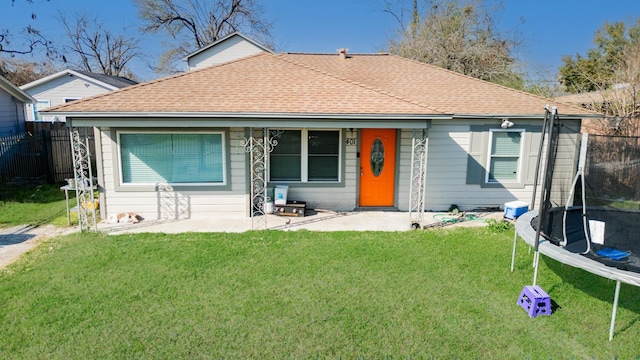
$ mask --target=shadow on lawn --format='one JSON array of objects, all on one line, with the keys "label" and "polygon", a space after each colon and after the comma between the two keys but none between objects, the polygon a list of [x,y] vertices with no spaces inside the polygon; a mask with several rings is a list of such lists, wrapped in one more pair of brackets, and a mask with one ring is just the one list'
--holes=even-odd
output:
[{"label": "shadow on lawn", "polygon": [[[608,303],[613,304],[615,288],[615,281],[593,274],[581,269],[578,269],[549,258],[543,257],[544,262],[548,268],[560,277],[562,281],[570,284],[587,295]],[[632,327],[640,321],[640,287],[635,286],[623,283],[620,292],[619,307],[627,309],[638,315],[626,324],[616,330],[616,333],[620,333]],[[561,306],[552,300],[552,313],[561,308]],[[555,285],[546,291],[552,296]]]},{"label": "shadow on lawn", "polygon": [[34,237],[35,237],[35,235],[27,234],[0,234],[0,248],[4,247],[5,246],[13,245],[25,242]]}]

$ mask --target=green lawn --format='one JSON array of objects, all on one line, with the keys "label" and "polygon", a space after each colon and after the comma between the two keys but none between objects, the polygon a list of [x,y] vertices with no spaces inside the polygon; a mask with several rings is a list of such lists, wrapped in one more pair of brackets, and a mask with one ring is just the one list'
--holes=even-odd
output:
[{"label": "green lawn", "polygon": [[[59,189],[59,185],[44,184],[42,185],[25,187],[19,186],[0,186],[0,227],[20,225],[38,225],[51,224],[59,226],[67,226],[65,198],[64,192]],[[71,206],[75,206],[75,192],[71,192],[69,197],[74,196],[70,200]],[[74,221],[77,225],[77,214],[72,214],[74,217]]]},{"label": "green lawn", "polygon": [[607,340],[615,283],[546,259],[541,264],[538,283],[551,295],[557,309],[553,315],[530,318],[516,302],[523,286],[532,284],[531,256],[523,242],[519,242],[516,272],[509,273],[512,232],[493,233],[487,228],[446,229],[393,233],[375,232],[348,232],[270,231],[239,234],[147,234],[112,236],[87,233],[78,233],[46,242],[0,273],[0,357],[33,359],[172,358],[351,359],[355,358],[564,359],[635,359],[640,357],[640,289],[623,284],[614,341]]}]

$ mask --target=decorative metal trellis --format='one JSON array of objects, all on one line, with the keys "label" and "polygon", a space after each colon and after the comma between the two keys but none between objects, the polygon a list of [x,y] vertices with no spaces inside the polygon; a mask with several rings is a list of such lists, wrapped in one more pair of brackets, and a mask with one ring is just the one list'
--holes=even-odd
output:
[{"label": "decorative metal trellis", "polygon": [[83,134],[81,134],[78,128],[70,127],[70,137],[72,149],[74,175],[77,204],[78,220],[81,231],[89,230],[90,231],[97,231],[97,220],[96,216],[97,206],[94,195],[93,177],[91,165],[91,154],[89,144],[88,128],[83,128]]},{"label": "decorative metal trellis", "polygon": [[428,142],[427,129],[414,129],[413,133],[412,142],[411,172],[410,191],[410,200],[409,207],[410,223],[413,229],[422,229],[424,226],[425,196],[427,155]]},{"label": "decorative metal trellis", "polygon": [[278,143],[277,138],[282,134],[282,130],[276,130],[268,131],[265,127],[260,131],[256,131],[250,127],[248,136],[241,143],[247,153],[249,153],[250,175],[250,213],[253,230],[262,229],[267,229],[266,202],[267,204],[267,171],[268,155]]}]

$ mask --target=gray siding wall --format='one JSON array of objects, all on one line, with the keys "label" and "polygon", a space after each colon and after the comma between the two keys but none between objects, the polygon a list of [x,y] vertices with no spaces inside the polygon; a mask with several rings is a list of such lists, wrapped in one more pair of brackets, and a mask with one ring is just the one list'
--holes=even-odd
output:
[{"label": "gray siding wall", "polygon": [[23,103],[19,102],[8,93],[0,89],[0,134],[6,134],[24,131],[24,116]]},{"label": "gray siding wall", "polygon": [[[473,137],[478,135],[470,130],[478,121],[458,121],[436,120],[428,132],[428,147],[425,209],[429,211],[445,211],[454,203],[462,210],[471,210],[490,207],[503,207],[505,202],[518,200],[530,203],[533,190],[533,179],[537,149],[540,134],[531,131],[523,156],[525,178],[521,184],[488,187],[468,182],[469,153],[474,145]],[[104,170],[101,175],[101,182],[104,186],[103,217],[119,212],[134,211],[148,219],[203,218],[220,213],[235,213],[247,215],[249,208],[248,181],[249,173],[246,154],[242,142],[245,138],[245,128],[233,128],[229,129],[230,188],[220,191],[174,191],[170,189],[159,191],[118,191],[114,171],[117,162],[114,158],[116,143],[109,128],[102,128],[100,132],[100,149]],[[306,201],[308,208],[344,211],[350,211],[357,207],[360,160],[357,156],[359,145],[347,145],[343,142],[344,151],[341,184],[314,185],[304,184],[290,184],[288,199]],[[398,130],[396,203],[399,210],[405,211],[409,210],[412,143],[413,129]],[[556,177],[559,184],[566,182],[570,183],[574,175],[578,149],[577,134],[563,134],[560,138]],[[518,126],[540,127],[540,122],[517,120]],[[578,128],[579,120],[570,125]],[[566,191],[555,196],[560,199]],[[270,191],[275,184],[268,184]]]},{"label": "gray siding wall", "polygon": [[580,127],[580,123],[576,121],[564,121],[560,131],[557,154],[554,167],[551,192],[550,197],[552,206],[564,206],[570,191],[572,182],[576,174],[579,157],[581,134],[579,134]]},{"label": "gray siding wall", "polygon": [[[291,185],[288,192],[288,199],[306,201],[308,208],[333,210],[344,211],[350,211],[357,207],[357,183],[359,179],[359,160],[357,157],[358,145],[343,145],[344,153],[343,160],[344,164],[343,169],[343,182],[344,186],[340,185],[321,186],[311,187],[306,185],[302,186]],[[344,135],[346,130],[342,130]]]},{"label": "gray siding wall", "polygon": [[237,36],[234,36],[198,54],[193,56],[188,60],[189,70],[193,70],[210,66],[234,60],[258,53],[263,51],[263,50],[251,43]]},{"label": "gray siding wall", "polygon": [[100,128],[102,164],[104,168],[101,181],[104,191],[102,210],[102,216],[106,218],[110,215],[121,212],[135,212],[147,219],[206,218],[217,213],[235,213],[246,214],[248,210],[246,190],[247,186],[245,161],[246,155],[241,142],[244,138],[244,130],[240,128],[232,128],[229,133],[230,161],[229,165],[231,184],[230,190],[224,191],[174,191],[170,188],[159,191],[117,191],[114,166],[118,166],[117,161],[114,157],[114,149],[117,145],[116,140],[111,137],[112,133],[109,128]]},{"label": "gray siding wall", "polygon": [[[522,158],[527,158],[524,170],[523,186],[515,186],[509,185],[490,187],[484,187],[480,184],[469,184],[467,180],[468,160],[468,154],[472,149],[472,125],[478,124],[478,121],[460,121],[434,120],[429,131],[425,209],[432,211],[445,211],[453,204],[458,205],[461,210],[470,210],[491,207],[503,207],[505,202],[518,200],[530,203],[533,190],[532,182],[535,165],[535,157],[531,158],[531,151],[538,148],[539,135],[529,132],[531,138]],[[398,206],[400,210],[409,210],[409,189],[412,130],[403,130],[401,134],[401,150],[399,174]],[[540,126],[541,122],[529,122],[518,119],[516,126]],[[499,129],[498,119],[490,123]],[[566,155],[572,158],[576,155],[572,152]],[[480,150],[488,153],[488,146]]]},{"label": "gray siding wall", "polygon": [[[248,181],[249,171],[246,164],[248,158],[242,145],[245,135],[244,128],[231,128],[229,132],[230,158],[230,189],[222,191],[174,191],[170,189],[165,191],[117,191],[117,181],[113,166],[118,166],[114,150],[117,146],[116,139],[112,138],[113,133],[110,128],[100,128],[100,144],[101,160],[104,167],[100,180],[104,189],[101,207],[104,219],[111,214],[122,212],[137,212],[146,219],[203,218],[220,213],[235,213],[247,215],[249,210]],[[342,159],[344,163],[341,184],[326,186],[289,185],[288,199],[306,201],[309,208],[351,211],[356,207],[356,191],[358,175],[357,145],[343,145],[344,155]],[[269,184],[268,189],[272,191],[274,184]]]}]

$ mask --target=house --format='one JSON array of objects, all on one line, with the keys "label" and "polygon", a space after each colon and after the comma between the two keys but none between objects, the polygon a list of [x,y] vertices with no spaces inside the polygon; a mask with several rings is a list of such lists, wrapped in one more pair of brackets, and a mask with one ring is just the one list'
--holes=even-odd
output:
[{"label": "house", "polygon": [[608,89],[596,91],[572,94],[560,96],[555,98],[557,102],[564,103],[603,113],[605,116],[595,119],[585,119],[582,123],[582,131],[592,134],[640,136],[640,126],[637,122],[637,115],[640,105],[638,102],[638,92],[637,87],[630,84],[617,84]]},{"label": "house", "polygon": [[188,55],[184,59],[188,65],[189,71],[214,65],[219,64],[263,52],[273,53],[273,51],[244,35],[239,32],[234,32]]},{"label": "house", "polygon": [[21,86],[20,88],[38,100],[35,104],[28,103],[26,109],[27,121],[48,121],[50,122],[65,121],[64,117],[55,116],[42,116],[39,111],[50,106],[53,106],[95,95],[104,93],[126,87],[138,83],[123,77],[114,76],[75,70],[67,69]]},{"label": "house", "polygon": [[0,136],[5,135],[23,133],[25,130],[25,104],[33,104],[36,100],[24,91],[19,88],[4,77],[0,76]]},{"label": "house", "polygon": [[[350,54],[343,48],[338,54],[315,54],[258,52],[254,55],[133,86],[51,108],[46,115],[65,116],[69,127],[95,127],[96,152],[102,216],[133,210],[147,219],[211,217],[223,213],[251,214],[256,208],[256,194],[270,194],[276,185],[288,185],[288,198],[306,202],[309,208],[339,210],[372,209],[412,210],[420,202],[419,209],[441,211],[455,204],[462,210],[502,206],[506,201],[531,201],[545,107],[553,101],[429,65],[388,54]],[[557,105],[566,132],[559,145],[565,149],[557,161],[566,161],[569,179],[573,176],[578,128],[582,118],[594,115],[589,110],[569,105]]]}]

